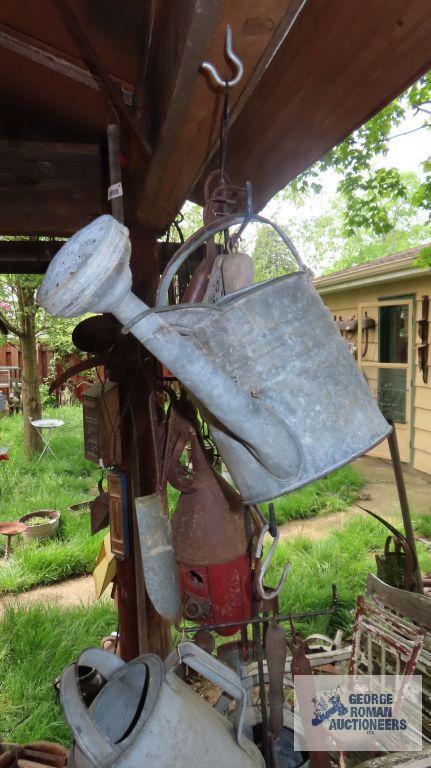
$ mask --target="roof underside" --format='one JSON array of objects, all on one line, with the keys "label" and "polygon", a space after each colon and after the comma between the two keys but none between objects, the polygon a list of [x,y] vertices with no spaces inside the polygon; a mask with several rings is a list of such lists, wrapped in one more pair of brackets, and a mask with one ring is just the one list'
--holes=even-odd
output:
[{"label": "roof underside", "polygon": [[[135,184],[136,208],[140,222],[160,232],[167,226],[188,196],[202,203],[204,179],[217,162],[218,127],[222,98],[198,68],[203,59],[210,59],[222,73],[230,74],[222,55],[226,23],[232,25],[234,48],[244,62],[245,74],[231,99],[232,120],[227,161],[228,174],[236,185],[252,180],[256,208],[262,207],[273,194],[431,67],[431,17],[428,0],[319,0],[215,0],[158,0],[143,96],[133,119],[152,148],[150,156],[136,137],[127,162]],[[100,144],[111,108],[99,80],[89,73],[84,53],[59,10],[63,0],[33,0],[30,13],[27,0],[2,0],[0,11],[0,139]],[[149,1],[70,0],[69,4],[106,73],[113,78],[114,88],[122,90],[125,109],[130,111],[134,85],[140,80],[145,53]],[[131,131],[128,120],[117,110],[124,131]]]}]

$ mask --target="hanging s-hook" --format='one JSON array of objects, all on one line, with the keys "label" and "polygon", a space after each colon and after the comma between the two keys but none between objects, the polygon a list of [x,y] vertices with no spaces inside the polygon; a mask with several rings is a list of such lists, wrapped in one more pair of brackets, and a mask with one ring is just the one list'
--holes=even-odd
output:
[{"label": "hanging s-hook", "polygon": [[260,566],[257,584],[257,590],[261,599],[265,600],[269,600],[278,596],[285,582],[291,566],[290,563],[285,563],[282,574],[276,587],[271,590],[266,588],[263,583],[267,571],[277,548],[279,540],[279,530],[275,518],[274,507],[271,503],[269,507],[270,521],[263,526],[256,547],[255,557],[260,560],[262,556],[263,546],[263,541],[266,533],[269,533],[273,537],[273,541],[264,561]]},{"label": "hanging s-hook", "polygon": [[230,80],[223,79],[218,73],[214,65],[207,61],[202,62],[201,68],[207,70],[212,77],[216,85],[222,88],[232,87],[238,84],[243,76],[244,68],[242,63],[238,56],[234,52],[232,48],[232,30],[229,24],[226,29],[226,50],[227,56],[231,63],[234,64],[237,70],[236,76]]}]

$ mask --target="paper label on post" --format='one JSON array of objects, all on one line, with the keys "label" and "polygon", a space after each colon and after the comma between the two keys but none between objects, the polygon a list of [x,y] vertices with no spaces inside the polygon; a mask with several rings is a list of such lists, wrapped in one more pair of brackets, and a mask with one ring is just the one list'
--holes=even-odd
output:
[{"label": "paper label on post", "polygon": [[114,198],[119,197],[123,195],[123,190],[121,181],[117,183],[113,184],[108,188],[108,201],[109,201]]}]

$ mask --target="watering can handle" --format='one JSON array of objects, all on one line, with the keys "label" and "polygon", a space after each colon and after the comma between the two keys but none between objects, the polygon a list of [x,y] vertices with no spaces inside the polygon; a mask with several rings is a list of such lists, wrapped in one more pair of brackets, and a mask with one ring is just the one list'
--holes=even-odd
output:
[{"label": "watering can handle", "polygon": [[247,701],[247,695],[246,691],[242,685],[240,677],[232,670],[191,641],[185,641],[179,645],[177,649],[178,655],[181,661],[188,666],[205,677],[213,683],[221,688],[238,701],[238,703],[235,720],[235,727],[238,746],[247,752],[243,737],[242,731]]},{"label": "watering can handle", "polygon": [[168,306],[168,290],[175,275],[180,267],[193,252],[209,238],[233,226],[246,223],[253,221],[270,226],[274,229],[293,255],[300,271],[310,271],[303,262],[296,248],[290,239],[277,224],[264,217],[257,214],[250,214],[245,216],[242,214],[233,214],[221,217],[214,223],[202,227],[187,240],[172,257],[168,263],[162,275],[157,293],[156,306]]}]

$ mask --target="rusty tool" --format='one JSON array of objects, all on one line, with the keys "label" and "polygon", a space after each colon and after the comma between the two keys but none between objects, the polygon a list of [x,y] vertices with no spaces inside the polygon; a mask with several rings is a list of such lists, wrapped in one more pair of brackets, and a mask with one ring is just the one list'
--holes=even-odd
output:
[{"label": "rusty tool", "polygon": [[284,674],[287,651],[287,639],[286,632],[275,619],[267,629],[265,636],[265,649],[267,661],[269,688],[269,708],[270,712],[269,723],[269,727],[272,738],[275,742],[279,736],[283,727],[284,687]]},{"label": "rusty tool", "polygon": [[[291,669],[294,681],[299,676],[307,676],[307,684],[303,683],[302,687],[307,689],[304,696],[298,697],[299,707],[302,721],[310,723],[314,715],[313,704],[313,697],[315,697],[315,689],[312,680],[312,669],[310,661],[307,657],[307,650],[305,642],[298,636],[294,632],[293,637],[293,649],[291,665]],[[310,764],[312,768],[330,768],[330,762],[329,745],[325,745],[328,747],[327,751],[310,751]],[[327,741],[324,732],[321,736],[324,743]]]}]

